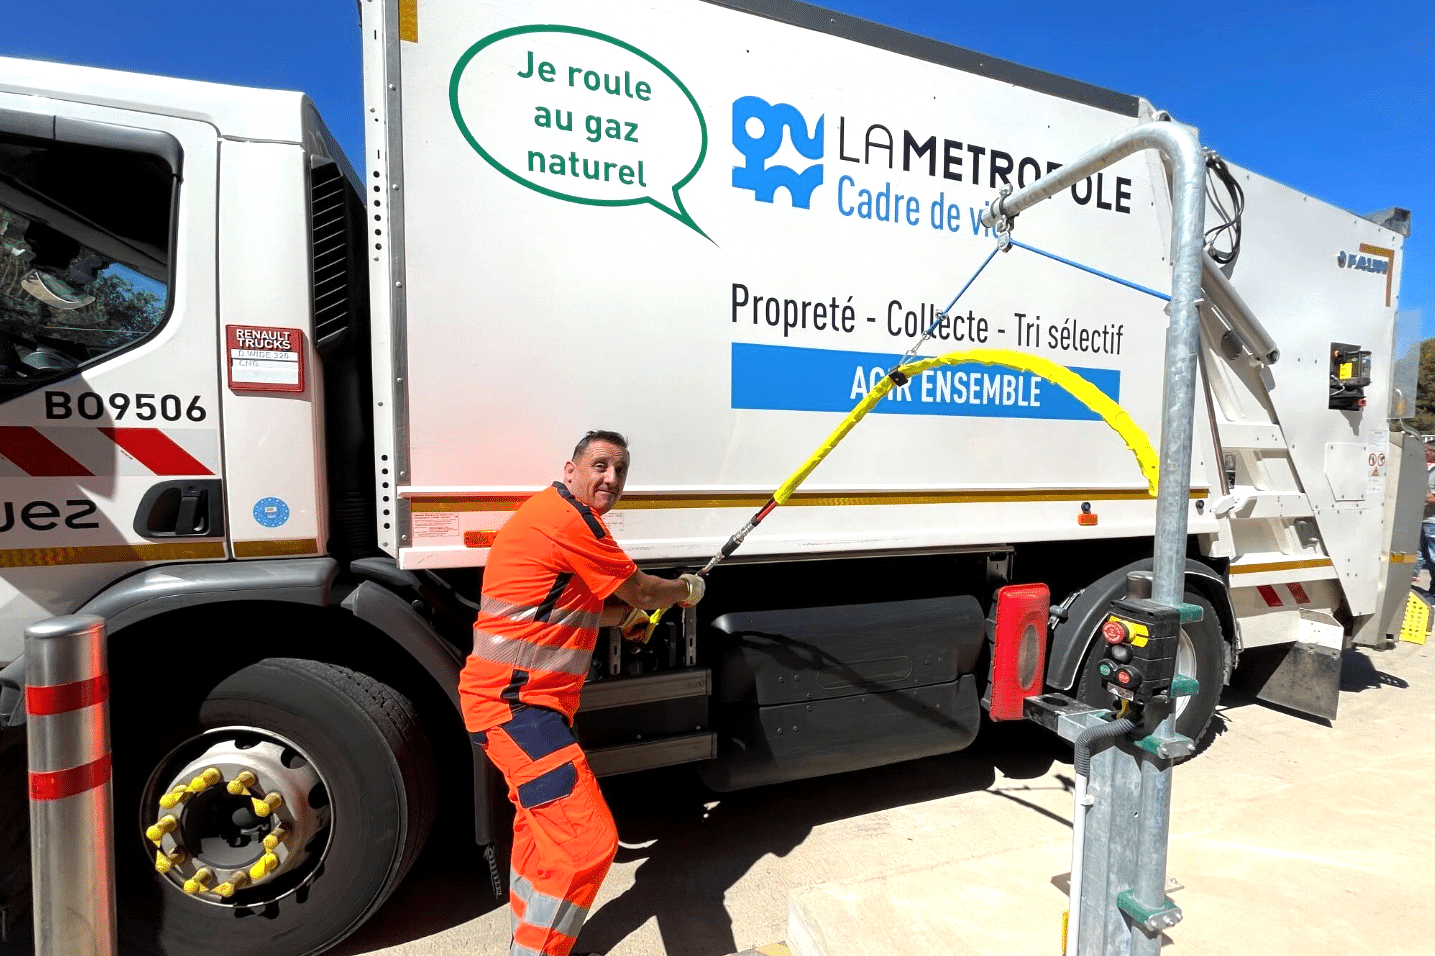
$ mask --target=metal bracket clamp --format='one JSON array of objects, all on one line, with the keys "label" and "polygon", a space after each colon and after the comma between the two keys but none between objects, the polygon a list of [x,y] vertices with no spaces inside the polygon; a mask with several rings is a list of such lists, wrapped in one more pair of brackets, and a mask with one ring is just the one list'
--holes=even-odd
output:
[{"label": "metal bracket clamp", "polygon": [[1174,734],[1168,737],[1163,737],[1151,735],[1135,741],[1135,746],[1163,759],[1172,760],[1188,756],[1194,752],[1195,746],[1193,741],[1188,737],[1178,734]]},{"label": "metal bracket clamp", "polygon": [[1009,251],[1012,243],[1010,234],[1014,219],[1007,216],[1004,210],[1004,200],[1012,194],[1013,188],[1010,183],[1006,183],[999,191],[999,197],[993,205],[998,209],[998,215],[993,225],[998,241],[998,248],[1003,252]]},{"label": "metal bracket clamp", "polygon": [[1180,922],[1183,916],[1181,909],[1169,897],[1163,896],[1163,903],[1156,907],[1149,907],[1141,903],[1134,898],[1130,890],[1117,893],[1117,906],[1126,915],[1149,932],[1157,932],[1174,926]]}]

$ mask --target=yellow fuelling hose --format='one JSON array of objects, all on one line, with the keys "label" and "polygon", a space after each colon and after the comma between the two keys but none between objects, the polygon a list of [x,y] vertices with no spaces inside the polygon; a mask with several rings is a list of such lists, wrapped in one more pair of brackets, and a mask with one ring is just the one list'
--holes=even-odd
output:
[{"label": "yellow fuelling hose", "polygon": [[[865,415],[896,385],[893,375],[901,376],[904,382],[932,368],[963,363],[998,365],[1032,372],[1060,386],[1103,419],[1118,434],[1135,457],[1152,497],[1157,495],[1159,459],[1146,435],[1120,406],[1091,383],[1067,368],[1047,359],[1012,350],[992,349],[971,349],[919,360],[899,367],[884,377],[852,410],[817,449],[773,494],[770,502],[751,519],[699,573],[703,575],[735,549],[752,529],[777,505],[783,505],[815,469]],[[652,612],[643,640],[650,638],[665,609]]]}]

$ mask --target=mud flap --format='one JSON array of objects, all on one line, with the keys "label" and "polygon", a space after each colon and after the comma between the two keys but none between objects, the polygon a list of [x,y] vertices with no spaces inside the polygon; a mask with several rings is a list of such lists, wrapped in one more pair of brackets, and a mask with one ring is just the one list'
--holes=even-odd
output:
[{"label": "mud flap", "polygon": [[1342,653],[1338,649],[1310,643],[1297,642],[1245,650],[1241,655],[1239,677],[1234,683],[1243,689],[1253,692],[1258,699],[1282,707],[1332,720],[1336,717],[1340,691]]}]

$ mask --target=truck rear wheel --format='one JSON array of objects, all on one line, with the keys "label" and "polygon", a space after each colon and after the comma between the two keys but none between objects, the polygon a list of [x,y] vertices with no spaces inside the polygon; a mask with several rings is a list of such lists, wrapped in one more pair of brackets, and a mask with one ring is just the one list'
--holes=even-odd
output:
[{"label": "truck rear wheel", "polygon": [[[392,688],[349,669],[307,660],[269,658],[230,674],[212,689],[167,744],[152,748],[141,769],[122,755],[127,736],[146,732],[138,727],[116,727],[116,841],[122,934],[128,942],[165,956],[195,956],[223,952],[239,956],[302,956],[320,952],[350,934],[380,906],[414,862],[431,825],[437,800],[433,757],[412,704]],[[157,726],[174,713],[149,717]]]},{"label": "truck rear wheel", "polygon": [[[1175,730],[1199,744],[1212,719],[1230,670],[1230,646],[1222,637],[1219,615],[1206,599],[1195,592],[1187,591],[1182,599],[1203,609],[1202,621],[1183,625],[1177,649],[1176,671],[1178,675],[1193,677],[1200,683],[1198,693],[1192,697],[1178,698],[1175,707]],[[1078,686],[1077,698],[1088,704],[1105,707],[1112,704],[1113,696],[1104,689],[1097,668],[1102,656],[1098,635],[1093,634]]]}]

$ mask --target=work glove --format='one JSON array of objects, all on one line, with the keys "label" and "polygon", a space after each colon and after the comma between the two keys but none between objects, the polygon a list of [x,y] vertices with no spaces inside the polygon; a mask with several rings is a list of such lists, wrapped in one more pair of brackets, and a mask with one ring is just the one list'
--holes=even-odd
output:
[{"label": "work glove", "polygon": [[691,573],[681,574],[679,580],[687,584],[688,592],[687,598],[677,602],[679,606],[686,608],[694,606],[701,600],[705,593],[705,581],[701,576]]},{"label": "work glove", "polygon": [[644,641],[650,618],[649,612],[639,608],[632,608],[629,613],[619,625],[620,632],[625,639],[632,641]]}]

